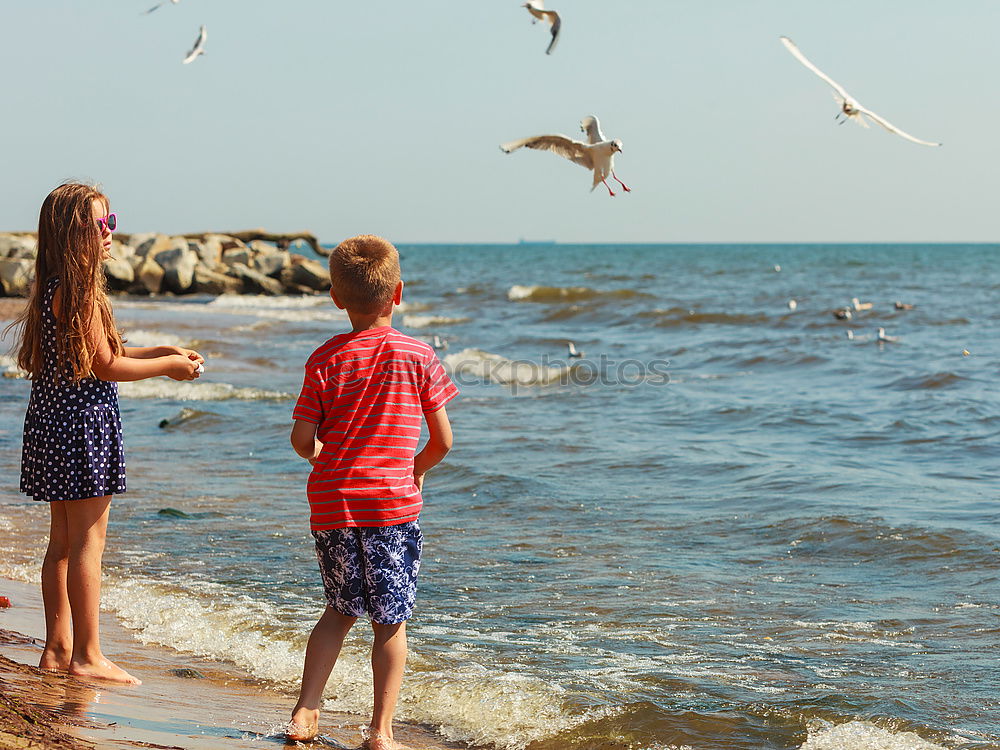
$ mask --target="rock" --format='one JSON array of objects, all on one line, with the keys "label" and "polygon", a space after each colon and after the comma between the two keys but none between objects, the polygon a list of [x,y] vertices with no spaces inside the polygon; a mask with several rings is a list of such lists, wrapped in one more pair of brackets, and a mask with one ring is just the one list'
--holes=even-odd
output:
[{"label": "rock", "polygon": [[269,252],[258,254],[254,261],[253,268],[264,274],[273,278],[277,278],[283,269],[290,264],[289,252],[277,250],[270,248]]},{"label": "rock", "polygon": [[164,275],[161,284],[161,291],[167,291],[177,294],[181,294],[186,292],[192,287],[194,270],[198,263],[198,254],[189,249],[185,241],[183,247],[178,246],[159,252],[152,256],[153,260],[163,269]]},{"label": "rock", "polygon": [[[129,245],[134,248],[135,254],[144,258],[161,238],[166,239],[166,236],[155,233],[143,233],[141,234],[132,234],[129,238]],[[166,247],[161,247],[160,251]]]},{"label": "rock", "polygon": [[112,239],[111,253],[112,257],[122,259],[128,259],[136,255],[133,247],[127,244],[120,242],[116,239]]},{"label": "rock", "polygon": [[238,238],[228,235],[215,235],[219,237],[222,244],[223,251],[229,249],[246,247],[245,243]]},{"label": "rock", "polygon": [[284,289],[284,293],[288,295],[303,296],[312,296],[317,294],[317,290],[301,285],[290,282],[282,281]]},{"label": "rock", "polygon": [[205,675],[193,668],[174,668],[169,670],[169,673],[177,677],[192,679],[205,679]]},{"label": "rock", "polygon": [[148,256],[138,256],[138,262],[134,269],[136,283],[128,290],[133,293],[148,294],[156,294],[160,291],[165,272],[153,258]]},{"label": "rock", "polygon": [[133,268],[127,259],[120,258],[113,256],[104,261],[104,271],[108,282],[108,286],[111,290],[118,291],[124,291],[129,289],[132,285],[135,279],[135,273]]},{"label": "rock", "polygon": [[223,245],[222,241],[218,235],[207,235],[202,241],[192,240],[188,240],[188,248],[195,251],[202,263],[211,268],[218,266],[222,260]]},{"label": "rock", "polygon": [[243,286],[241,279],[216,272],[202,265],[197,265],[194,271],[193,281],[191,289],[192,293],[217,295],[224,294],[238,294]]},{"label": "rock", "polygon": [[242,292],[273,295],[281,295],[283,291],[282,283],[242,264],[237,263],[230,266],[229,275],[239,278],[242,282]]},{"label": "rock", "polygon": [[246,244],[255,254],[271,254],[277,252],[278,248],[274,245],[258,239],[255,239]]},{"label": "rock", "polygon": [[13,296],[24,297],[28,296],[34,276],[35,261],[27,259],[0,258],[0,285],[5,296]]},{"label": "rock", "polygon": [[[131,243],[135,250],[135,254],[142,257],[149,256],[155,256],[163,252],[174,249],[187,249],[187,239],[183,237],[178,237],[160,234],[154,234],[152,235],[133,235]],[[143,240],[136,245],[136,238]]]},{"label": "rock", "polygon": [[250,268],[253,263],[253,252],[248,248],[242,247],[223,250],[222,261],[225,266],[232,266],[236,264],[241,264]]},{"label": "rock", "polygon": [[[268,232],[262,228],[233,232],[223,235],[233,240],[249,243],[254,240],[263,240],[276,246],[280,249],[286,249],[294,243],[303,242],[312,248],[317,255],[329,256],[330,249],[321,245],[313,234],[308,232],[288,233],[274,233]],[[186,236],[192,239],[202,239],[210,233],[190,233]]]},{"label": "rock", "polygon": [[33,236],[2,234],[0,237],[0,258],[27,259],[33,260],[36,256],[36,251],[37,243]]},{"label": "rock", "polygon": [[331,285],[329,273],[323,264],[305,258],[299,255],[291,255],[291,266],[283,271],[281,277],[286,284],[294,284],[308,287],[318,291],[324,291],[329,289]]}]

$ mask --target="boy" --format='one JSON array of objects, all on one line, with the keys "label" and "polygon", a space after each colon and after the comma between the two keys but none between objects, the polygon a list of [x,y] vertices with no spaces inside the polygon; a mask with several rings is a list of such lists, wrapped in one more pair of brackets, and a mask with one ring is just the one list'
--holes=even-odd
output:
[{"label": "boy", "polygon": [[[412,614],[422,541],[417,519],[422,504],[421,491],[425,473],[443,459],[452,446],[452,433],[444,405],[458,394],[430,346],[391,328],[393,308],[401,302],[402,289],[398,253],[391,243],[379,237],[364,235],[343,241],[329,258],[332,302],[348,313],[353,331],[329,338],[307,360],[303,387],[293,412],[292,447],[313,466],[306,486],[327,607],[308,640],[300,694],[286,735],[293,740],[310,740],[317,735],[321,695],[348,632],[358,616],[369,615],[374,633],[371,659],[374,684],[374,711],[363,746],[372,750],[394,750],[392,719],[401,684],[407,652],[405,622]],[[426,422],[430,439],[417,455],[421,415]]]}]

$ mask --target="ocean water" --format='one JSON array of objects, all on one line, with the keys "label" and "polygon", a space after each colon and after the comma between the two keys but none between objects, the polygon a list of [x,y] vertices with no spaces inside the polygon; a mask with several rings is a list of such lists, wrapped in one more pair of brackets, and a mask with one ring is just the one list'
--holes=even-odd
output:
[{"label": "ocean water", "polygon": [[[519,245],[401,247],[406,301],[395,322],[401,331],[449,345],[440,353],[463,393],[449,408],[457,443],[445,463],[428,476],[422,526],[427,540],[399,718],[433,727],[446,739],[511,750],[774,748],[873,750],[1000,747],[1000,481],[998,247],[983,245]],[[185,343],[206,354],[208,372],[195,384],[156,379],[121,386],[131,490],[113,504],[104,602],[138,639],[233,664],[279,694],[295,695],[305,641],[323,605],[303,494],[307,467],[287,446],[291,410],[307,354],[348,322],[325,297],[307,298],[115,298],[116,316],[133,344]],[[36,579],[48,509],[16,495],[21,423],[29,383],[3,377],[0,390],[0,577]],[[367,645],[362,629],[349,642],[326,691],[332,708],[363,714],[370,710]],[[856,297],[874,306],[843,322],[830,313]],[[584,355],[568,358],[568,340]],[[894,342],[876,341],[880,326]]]}]

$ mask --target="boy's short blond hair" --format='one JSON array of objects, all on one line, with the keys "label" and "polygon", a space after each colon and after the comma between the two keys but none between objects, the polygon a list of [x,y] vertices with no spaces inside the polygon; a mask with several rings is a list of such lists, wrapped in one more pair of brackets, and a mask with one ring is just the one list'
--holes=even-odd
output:
[{"label": "boy's short blond hair", "polygon": [[343,241],[330,253],[329,266],[332,289],[340,303],[349,310],[364,314],[380,313],[392,300],[397,285],[401,279],[398,250],[384,238],[372,235],[359,235]]}]

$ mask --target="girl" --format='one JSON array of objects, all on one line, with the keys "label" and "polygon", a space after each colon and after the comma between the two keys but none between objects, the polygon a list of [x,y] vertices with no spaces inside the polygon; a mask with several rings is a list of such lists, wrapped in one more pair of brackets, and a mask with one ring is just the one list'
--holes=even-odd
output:
[{"label": "girl", "polygon": [[116,381],[132,381],[163,375],[179,380],[197,379],[203,358],[197,352],[172,346],[126,348],[116,327],[105,288],[103,260],[109,256],[117,215],[109,213],[109,200],[96,187],[72,183],[59,186],[48,195],[40,210],[35,282],[28,304],[14,325],[19,327],[17,363],[33,380],[25,419],[20,491],[49,504],[51,518],[50,535],[41,576],[47,640],[38,666],[44,669],[67,671],[74,675],[139,685],[140,681],[107,659],[101,651],[99,632],[101,569],[111,496],[125,491],[125,467]]}]

